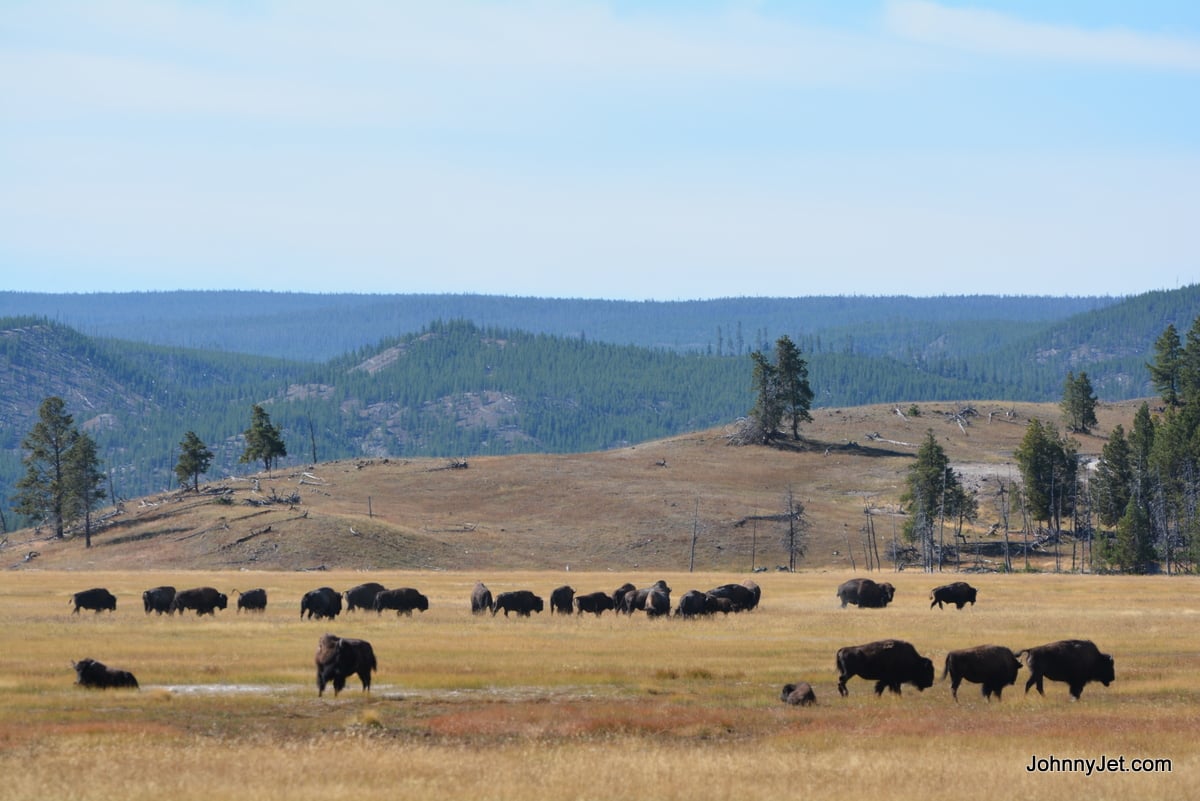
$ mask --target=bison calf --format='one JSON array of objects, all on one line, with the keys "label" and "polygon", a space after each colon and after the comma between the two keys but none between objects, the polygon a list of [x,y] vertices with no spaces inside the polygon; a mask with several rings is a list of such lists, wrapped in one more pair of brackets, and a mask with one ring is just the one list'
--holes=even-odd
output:
[{"label": "bison calf", "polygon": [[1023,650],[1017,656],[1024,656],[1031,675],[1024,688],[1027,694],[1031,686],[1036,686],[1039,694],[1044,695],[1043,678],[1068,683],[1071,697],[1078,701],[1086,684],[1092,681],[1099,681],[1107,687],[1115,678],[1114,661],[1112,655],[1101,653],[1094,643],[1088,640],[1063,640]]},{"label": "bison calf", "polygon": [[786,704],[805,706],[816,704],[815,692],[809,683],[805,682],[799,682],[794,684],[790,683],[783,686],[781,694],[781,700]]},{"label": "bison calf", "polygon": [[117,688],[127,688],[138,689],[139,685],[135,677],[130,672],[109,667],[91,658],[86,658],[72,664],[77,674],[76,683],[84,687],[100,689]]},{"label": "bison calf", "polygon": [[368,641],[357,639],[343,638],[328,633],[320,637],[315,659],[318,694],[322,696],[327,683],[332,683],[335,696],[345,687],[346,680],[349,676],[358,675],[364,692],[370,692],[372,670],[377,670],[377,662],[371,645]]},{"label": "bison calf", "polygon": [[983,645],[972,648],[952,651],[947,654],[942,679],[949,675],[951,679],[952,695],[957,702],[957,691],[963,679],[982,685],[982,693],[989,702],[993,692],[1000,701],[1003,688],[1014,684],[1021,664],[1009,648],[995,645]]}]

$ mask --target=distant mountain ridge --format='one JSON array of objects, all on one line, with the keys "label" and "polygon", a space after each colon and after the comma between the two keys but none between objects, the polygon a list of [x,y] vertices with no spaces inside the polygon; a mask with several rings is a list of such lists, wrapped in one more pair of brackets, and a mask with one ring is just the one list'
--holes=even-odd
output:
[{"label": "distant mountain ridge", "polygon": [[[56,309],[52,314],[0,318],[0,492],[6,505],[21,469],[21,441],[31,428],[40,402],[49,395],[63,396],[77,423],[95,436],[116,496],[130,497],[170,487],[179,440],[193,430],[217,453],[212,476],[247,472],[238,462],[251,405],[262,402],[284,433],[291,465],[333,459],[592,451],[728,424],[753,406],[748,353],[786,332],[804,351],[817,407],[932,401],[1058,401],[1067,371],[1087,371],[1102,402],[1152,395],[1146,363],[1153,358],[1153,342],[1170,322],[1183,334],[1200,314],[1200,286],[1121,299],[898,298],[751,299],[653,304],[450,296],[314,296],[265,293],[147,293],[143,295],[46,296],[0,293],[0,308]],[[262,355],[290,342],[356,342],[387,320],[394,329],[411,309],[470,312],[476,316],[431,316],[413,331],[398,331],[324,358],[275,358]],[[712,328],[711,343],[656,347],[607,341],[598,334],[606,310],[627,324],[626,338],[682,342]],[[112,332],[145,329],[162,340],[208,330],[221,345],[203,349],[113,336]],[[528,308],[530,328],[577,325],[572,336],[496,326],[475,318]],[[795,323],[795,308],[814,311],[799,329],[781,328]]]}]

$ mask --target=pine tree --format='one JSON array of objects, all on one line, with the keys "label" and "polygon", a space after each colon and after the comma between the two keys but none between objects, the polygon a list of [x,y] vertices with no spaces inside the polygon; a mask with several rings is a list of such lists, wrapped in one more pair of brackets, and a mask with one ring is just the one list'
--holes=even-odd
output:
[{"label": "pine tree", "polygon": [[193,490],[199,492],[199,477],[209,469],[214,455],[193,431],[188,431],[180,443],[180,455],[174,471],[182,488],[186,487],[190,481]]},{"label": "pine tree", "polygon": [[1077,378],[1073,372],[1069,372],[1065,383],[1061,404],[1067,423],[1068,430],[1085,434],[1098,424],[1095,412],[1097,400],[1086,372],[1081,372]]},{"label": "pine tree", "polygon": [[1183,350],[1177,330],[1173,324],[1169,324],[1167,328],[1155,342],[1155,361],[1146,365],[1150,372],[1152,382],[1160,394],[1164,403],[1169,406],[1179,405],[1180,379],[1180,371],[1182,366]]},{"label": "pine tree", "polygon": [[242,432],[246,442],[245,449],[239,460],[240,463],[249,463],[260,460],[263,462],[265,471],[269,472],[273,463],[278,459],[287,456],[286,447],[280,432],[271,422],[268,414],[261,405],[255,404],[252,409],[252,420],[249,428]]},{"label": "pine tree", "polygon": [[1133,494],[1134,480],[1130,445],[1122,425],[1116,425],[1104,447],[1091,484],[1097,515],[1102,525],[1111,527],[1116,525],[1123,516]]},{"label": "pine tree", "polygon": [[1014,453],[1024,484],[1026,507],[1035,519],[1046,522],[1058,531],[1062,517],[1073,509],[1073,499],[1077,465],[1075,444],[1060,435],[1053,425],[1034,419],[1029,422],[1022,441]]},{"label": "pine tree", "polygon": [[74,439],[66,454],[68,495],[66,503],[71,519],[83,518],[85,546],[90,549],[92,528],[91,513],[106,495],[103,483],[107,477],[105,472],[101,470],[94,440],[88,434],[80,432]]},{"label": "pine tree", "polygon": [[68,502],[70,491],[68,453],[78,435],[72,416],[66,411],[64,402],[61,398],[53,396],[45,399],[39,407],[39,419],[21,445],[30,453],[23,459],[27,472],[16,484],[18,492],[13,498],[16,511],[37,523],[48,522],[53,526],[56,538],[62,538],[70,510]]},{"label": "pine tree", "polygon": [[917,453],[916,460],[909,469],[905,490],[900,499],[906,514],[904,533],[907,539],[920,545],[926,570],[932,570],[934,554],[934,526],[939,521],[951,520],[959,527],[959,520],[972,519],[977,515],[977,499],[963,488],[958,476],[951,467],[944,449],[938,444],[933,431],[929,430]]},{"label": "pine tree", "polygon": [[801,356],[801,350],[785,335],[776,340],[775,361],[783,410],[791,419],[792,440],[799,440],[799,425],[801,421],[812,422],[810,410],[814,395],[808,383],[808,369],[806,361]]}]

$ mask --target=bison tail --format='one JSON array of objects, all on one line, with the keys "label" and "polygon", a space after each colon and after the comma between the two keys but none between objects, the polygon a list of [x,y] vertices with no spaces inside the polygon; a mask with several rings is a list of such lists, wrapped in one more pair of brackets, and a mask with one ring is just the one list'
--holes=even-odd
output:
[{"label": "bison tail", "polygon": [[947,655],[944,665],[943,672],[941,675],[940,680],[944,681],[947,677],[949,672],[951,658]]}]

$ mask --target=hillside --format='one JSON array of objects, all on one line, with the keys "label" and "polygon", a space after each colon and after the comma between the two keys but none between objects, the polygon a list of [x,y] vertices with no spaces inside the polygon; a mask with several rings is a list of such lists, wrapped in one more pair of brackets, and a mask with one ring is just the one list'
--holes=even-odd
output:
[{"label": "hillside", "polygon": [[[925,431],[933,431],[966,485],[979,492],[980,518],[962,558],[969,564],[995,567],[996,488],[1017,476],[1011,455],[1032,415],[1059,425],[1058,405],[979,403],[964,416],[959,405],[920,404],[918,416],[901,417],[892,405],[818,410],[794,448],[732,447],[719,428],[607,451],[569,455],[521,455],[473,458],[463,462],[440,459],[358,459],[327,462],[276,473],[208,482],[201,493],[170,492],[125,502],[120,510],[100,510],[107,524],[89,551],[79,539],[48,541],[29,529],[9,534],[0,553],[0,565],[24,569],[449,569],[687,570],[695,532],[695,569],[741,571],[784,564],[782,512],[789,487],[806,509],[808,549],[800,568],[838,569],[863,566],[863,527],[868,507],[878,539],[886,543],[900,524],[896,512],[905,472]],[[1119,422],[1128,428],[1138,402],[1100,405],[1097,434],[1078,438],[1081,454],[1098,454],[1108,431]],[[1033,563],[1046,565],[1049,554],[1034,554]]]}]

